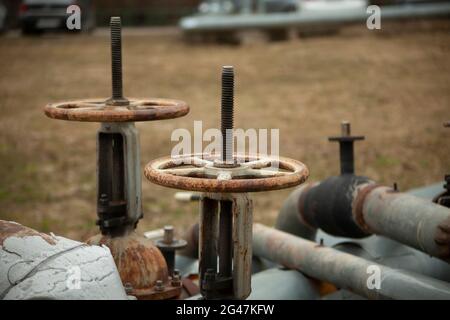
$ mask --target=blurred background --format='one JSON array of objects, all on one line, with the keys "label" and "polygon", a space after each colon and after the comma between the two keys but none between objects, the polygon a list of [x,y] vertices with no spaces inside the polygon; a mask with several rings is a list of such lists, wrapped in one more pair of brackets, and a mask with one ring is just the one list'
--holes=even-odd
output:
[{"label": "blurred background", "polygon": [[56,7],[61,6],[65,8],[71,4],[76,4],[86,8],[86,11],[93,11],[99,26],[106,26],[109,21],[109,17],[113,15],[120,15],[124,23],[128,25],[165,25],[176,24],[179,18],[196,12],[200,1],[198,0],[104,0],[81,0],[77,1],[65,0],[43,0],[39,1],[29,0],[22,1],[18,0],[2,0],[3,6],[7,8],[8,14],[5,22],[8,28],[18,27],[20,23],[20,14],[33,9],[41,7],[50,6]]},{"label": "blurred background", "polygon": [[[28,0],[24,1],[1,0],[0,5],[0,195],[0,219],[13,220],[36,229],[82,240],[96,233],[96,131],[99,124],[50,120],[42,112],[46,103],[86,98],[107,97],[111,95],[109,16],[122,16],[124,93],[128,97],[160,97],[184,100],[192,107],[190,113],[183,118],[137,124],[141,138],[141,166],[160,156],[169,155],[174,144],[169,139],[175,128],[185,128],[193,132],[193,120],[203,120],[203,130],[219,126],[220,88],[221,65],[234,65],[236,72],[235,125],[239,128],[280,128],[280,155],[300,160],[310,167],[310,181],[317,181],[339,173],[338,146],[327,141],[328,136],[339,134],[341,120],[350,120],[354,134],[366,135],[366,141],[356,144],[356,171],[386,185],[398,184],[400,191],[441,181],[450,169],[448,142],[450,131],[441,125],[450,118],[450,35],[449,2],[411,1],[316,0],[294,1],[281,0],[261,1],[134,0],[112,1]],[[151,184],[142,177],[144,215],[138,229],[144,231],[171,223],[181,231],[197,220],[197,203],[177,203],[173,197],[176,191]],[[282,202],[292,190],[253,194],[255,205],[255,221],[273,224]],[[77,3],[82,9],[82,32],[67,31],[65,7]],[[372,4],[380,5],[387,18],[381,17],[381,29],[368,30],[366,7]]]}]

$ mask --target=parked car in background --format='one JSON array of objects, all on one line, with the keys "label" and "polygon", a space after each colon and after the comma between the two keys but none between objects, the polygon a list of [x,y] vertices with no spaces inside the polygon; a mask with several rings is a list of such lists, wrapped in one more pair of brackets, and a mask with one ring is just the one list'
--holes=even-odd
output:
[{"label": "parked car in background", "polygon": [[294,12],[298,10],[299,5],[297,0],[265,0],[264,3],[264,8],[266,13],[281,13]]},{"label": "parked car in background", "polygon": [[4,32],[5,28],[7,12],[6,6],[2,3],[4,2],[0,0],[0,33]]},{"label": "parked car in background", "polygon": [[92,0],[24,0],[21,4],[19,12],[19,16],[21,28],[24,34],[38,34],[50,30],[68,30],[66,24],[67,18],[71,15],[67,13],[67,8],[71,5],[78,5],[81,10],[81,31],[90,32],[95,28],[95,8]]}]

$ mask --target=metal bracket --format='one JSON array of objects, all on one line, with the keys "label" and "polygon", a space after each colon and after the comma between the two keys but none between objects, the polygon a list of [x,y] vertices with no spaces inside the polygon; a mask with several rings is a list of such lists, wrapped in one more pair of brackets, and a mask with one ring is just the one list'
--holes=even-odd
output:
[{"label": "metal bracket", "polygon": [[98,202],[97,208],[98,218],[97,222],[103,234],[109,234],[114,236],[123,234],[126,230],[134,229],[137,222],[143,216],[141,198],[140,160],[139,135],[137,130],[133,122],[115,122],[113,123],[102,123],[97,135],[97,158],[98,192],[97,198]]},{"label": "metal bracket", "polygon": [[227,298],[232,299],[244,299],[250,295],[251,291],[252,233],[253,211],[252,202],[247,193],[204,193],[201,198],[200,215],[200,233],[199,264],[201,293],[207,299]]}]

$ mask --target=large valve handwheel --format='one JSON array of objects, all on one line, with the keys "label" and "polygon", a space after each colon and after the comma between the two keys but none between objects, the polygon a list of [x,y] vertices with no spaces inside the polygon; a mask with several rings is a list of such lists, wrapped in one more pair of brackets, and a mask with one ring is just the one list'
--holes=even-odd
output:
[{"label": "large valve handwheel", "polygon": [[126,104],[116,105],[109,100],[99,99],[81,100],[48,104],[44,110],[46,115],[51,118],[63,120],[95,122],[126,122],[145,121],[169,119],[180,117],[186,115],[189,111],[189,107],[185,102],[177,100],[151,98],[149,99],[129,99]]},{"label": "large valve handwheel", "polygon": [[[301,184],[309,177],[309,169],[302,163],[292,159],[284,158],[272,159],[253,156],[234,156],[234,159],[239,165],[231,167],[217,165],[220,157],[211,155],[202,154],[198,155],[189,155],[176,158],[166,157],[157,159],[148,163],[144,170],[145,176],[152,182],[164,186],[179,189],[204,192],[222,193],[231,192],[253,192],[274,190],[286,188]],[[270,167],[277,167],[276,171]]]}]

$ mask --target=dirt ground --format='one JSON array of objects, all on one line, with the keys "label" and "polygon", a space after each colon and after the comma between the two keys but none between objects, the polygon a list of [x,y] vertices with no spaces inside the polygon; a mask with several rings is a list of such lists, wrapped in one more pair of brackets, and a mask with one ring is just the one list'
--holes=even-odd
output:
[{"label": "dirt ground", "polygon": [[[169,140],[173,129],[184,128],[193,131],[193,120],[203,120],[203,128],[218,127],[220,98],[219,78],[221,65],[235,65],[237,80],[235,125],[240,128],[280,128],[280,154],[305,162],[311,170],[310,181],[316,181],[338,173],[338,146],[327,142],[327,136],[338,134],[340,120],[351,120],[354,133],[366,135],[366,140],[356,145],[356,171],[389,186],[396,182],[401,190],[441,181],[445,173],[450,173],[449,141],[450,131],[443,128],[442,123],[450,117],[450,21],[386,24],[381,31],[369,31],[362,27],[348,28],[336,36],[302,38],[284,42],[249,41],[238,47],[218,45],[190,45],[183,42],[178,34],[156,33],[124,34],[124,90],[127,97],[163,97],[185,100],[192,106],[189,115],[179,119],[137,124],[141,135],[141,162],[143,166],[151,159],[169,154],[174,143]],[[51,35],[38,38],[2,37],[0,43],[0,219],[13,220],[45,232],[52,232],[77,239],[85,239],[98,231],[94,224],[96,187],[95,163],[96,131],[98,124],[50,120],[41,111],[46,103],[83,98],[110,96],[110,62],[109,39],[106,33],[92,36]],[[142,178],[145,217],[139,225],[140,232],[172,223],[181,231],[197,219],[197,204],[178,203],[172,198],[176,191],[151,184]],[[292,189],[267,193],[254,194],[256,221],[272,224],[283,201]]]}]

